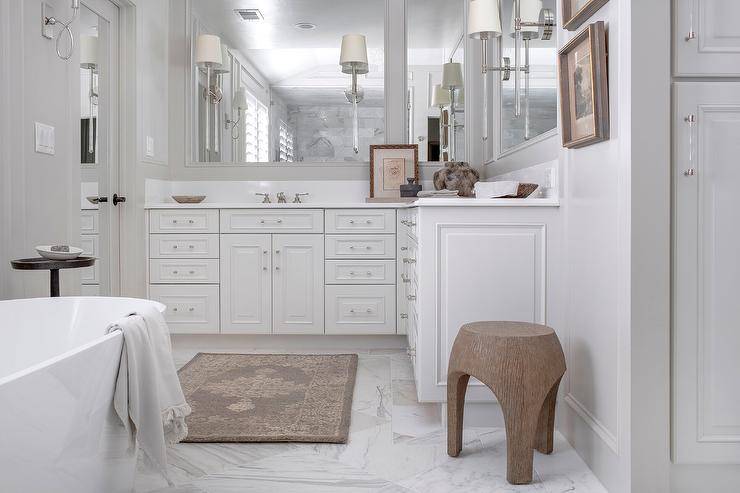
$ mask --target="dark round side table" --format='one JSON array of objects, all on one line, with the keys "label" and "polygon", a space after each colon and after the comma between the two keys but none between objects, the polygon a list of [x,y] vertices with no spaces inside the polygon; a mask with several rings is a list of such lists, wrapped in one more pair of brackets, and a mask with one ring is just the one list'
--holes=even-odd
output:
[{"label": "dark round side table", "polygon": [[12,260],[11,263],[12,268],[16,270],[50,270],[50,297],[60,297],[59,278],[59,270],[89,267],[94,265],[96,258],[92,257],[79,257],[75,259],[67,260],[51,260],[40,257],[35,258]]}]

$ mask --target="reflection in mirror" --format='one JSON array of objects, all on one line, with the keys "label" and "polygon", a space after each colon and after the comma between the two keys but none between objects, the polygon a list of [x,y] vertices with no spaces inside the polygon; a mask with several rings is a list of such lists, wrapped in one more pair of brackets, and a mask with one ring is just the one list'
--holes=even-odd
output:
[{"label": "reflection in mirror", "polygon": [[[97,162],[96,158],[98,134],[97,126],[98,106],[98,91],[99,73],[98,68],[97,53],[98,40],[97,29],[92,28],[97,26],[97,21],[94,25],[89,21],[87,26],[83,24],[82,28],[87,30],[80,37],[80,77],[81,99],[81,148],[80,161],[82,165],[93,165]],[[86,8],[83,11],[89,13],[89,17],[93,17],[93,13]]]},{"label": "reflection in mirror", "polygon": [[[369,145],[385,143],[384,42],[385,0],[286,0],[279,2],[259,2],[259,9],[234,10],[234,1],[193,0],[192,55],[193,59],[192,128],[191,138],[193,160],[199,162],[243,163],[262,162],[338,162],[369,161]],[[351,44],[345,54],[341,52],[343,37],[348,34],[362,34],[366,42],[367,74],[364,69],[360,44]],[[203,34],[217,35],[221,48],[208,47]],[[354,62],[357,84],[355,93],[351,62]],[[347,55],[344,66],[340,65],[340,55]]]},{"label": "reflection in mirror", "polygon": [[448,161],[465,159],[464,98],[464,35],[465,31],[464,12],[464,0],[407,0],[408,82],[409,91],[408,96],[407,128],[410,143],[419,145],[419,161]]},{"label": "reflection in mirror", "polygon": [[[539,29],[535,27],[522,27],[522,58],[524,66],[529,66],[529,72],[522,74],[521,115],[515,116],[515,74],[507,81],[502,81],[501,102],[501,119],[500,126],[501,152],[505,152],[557,127],[557,42],[554,36],[546,41],[538,38]],[[515,56],[513,0],[504,0],[501,5],[503,35],[501,39],[503,57],[509,57],[513,64]],[[547,8],[556,13],[556,0],[521,0],[521,14],[523,22],[538,22],[541,8]]]}]

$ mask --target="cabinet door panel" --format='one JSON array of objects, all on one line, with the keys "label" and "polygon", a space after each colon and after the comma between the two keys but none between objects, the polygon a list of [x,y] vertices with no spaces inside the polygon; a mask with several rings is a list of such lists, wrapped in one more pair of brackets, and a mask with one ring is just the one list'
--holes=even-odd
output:
[{"label": "cabinet door panel", "polygon": [[221,284],[222,292],[221,309],[222,333],[266,334],[271,332],[272,325],[271,314],[271,240],[270,235],[253,234],[255,235],[221,235]]},{"label": "cabinet door panel", "polygon": [[[680,83],[675,86],[674,148],[675,164],[674,175],[673,358],[673,401],[674,462],[682,463],[740,464],[740,399],[736,385],[740,377],[740,360],[737,356],[740,345],[740,306],[737,302],[737,281],[740,271],[737,254],[740,249],[740,196],[737,192],[740,170],[738,159],[740,150],[740,83]],[[695,115],[696,124],[689,126],[683,119],[690,114]]]},{"label": "cabinet door panel", "polygon": [[740,3],[736,0],[674,0],[674,41],[675,71],[677,76],[740,76],[740,30],[737,26],[737,21],[740,16]]},{"label": "cabinet door panel", "polygon": [[324,247],[323,235],[318,234],[281,234],[273,236],[273,286],[274,332],[285,334],[322,334],[324,330]]}]

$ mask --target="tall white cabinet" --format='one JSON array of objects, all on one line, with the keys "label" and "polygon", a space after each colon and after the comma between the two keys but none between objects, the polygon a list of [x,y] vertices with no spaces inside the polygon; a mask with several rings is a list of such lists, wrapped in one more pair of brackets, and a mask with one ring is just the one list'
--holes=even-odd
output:
[{"label": "tall white cabinet", "polygon": [[674,86],[674,284],[673,351],[673,461],[684,463],[740,464],[740,335],[740,305],[738,301],[740,272],[740,193],[740,82],[677,82]]}]

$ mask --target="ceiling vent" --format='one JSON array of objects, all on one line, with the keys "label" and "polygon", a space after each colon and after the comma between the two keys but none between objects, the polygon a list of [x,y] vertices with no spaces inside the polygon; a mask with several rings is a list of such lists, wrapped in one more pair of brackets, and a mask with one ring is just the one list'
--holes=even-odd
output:
[{"label": "ceiling vent", "polygon": [[247,21],[260,21],[264,20],[264,16],[259,9],[235,9],[234,11],[242,20]]}]

